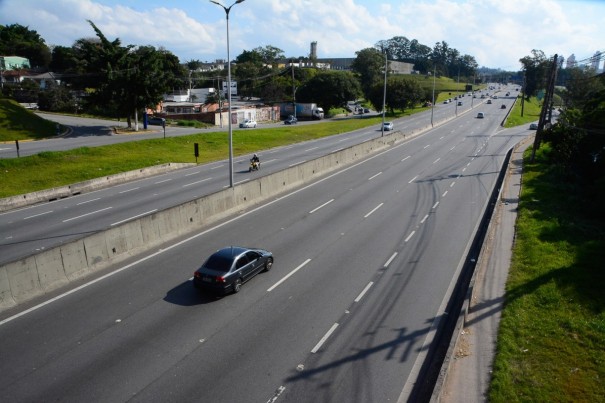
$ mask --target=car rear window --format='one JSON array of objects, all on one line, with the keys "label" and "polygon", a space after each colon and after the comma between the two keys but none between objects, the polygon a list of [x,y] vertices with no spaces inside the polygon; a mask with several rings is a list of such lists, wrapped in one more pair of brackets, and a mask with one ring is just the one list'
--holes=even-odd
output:
[{"label": "car rear window", "polygon": [[216,255],[211,255],[204,265],[205,268],[212,270],[223,272],[228,272],[231,267],[232,263],[232,259],[227,257]]}]

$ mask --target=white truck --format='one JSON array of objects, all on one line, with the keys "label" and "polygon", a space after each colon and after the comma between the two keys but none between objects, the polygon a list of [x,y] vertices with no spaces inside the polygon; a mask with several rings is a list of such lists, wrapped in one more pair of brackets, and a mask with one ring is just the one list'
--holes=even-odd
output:
[{"label": "white truck", "polygon": [[296,113],[294,110],[294,103],[280,103],[280,114],[282,117],[295,116],[299,120],[318,120],[324,118],[324,112],[322,108],[318,107],[316,103],[296,103]]}]

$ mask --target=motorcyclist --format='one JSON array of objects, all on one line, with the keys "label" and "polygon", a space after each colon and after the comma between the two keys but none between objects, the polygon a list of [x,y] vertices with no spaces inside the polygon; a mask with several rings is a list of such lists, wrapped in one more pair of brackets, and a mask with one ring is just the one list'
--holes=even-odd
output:
[{"label": "motorcyclist", "polygon": [[257,154],[255,153],[251,159],[250,161],[258,164],[259,162],[260,164],[260,160]]}]

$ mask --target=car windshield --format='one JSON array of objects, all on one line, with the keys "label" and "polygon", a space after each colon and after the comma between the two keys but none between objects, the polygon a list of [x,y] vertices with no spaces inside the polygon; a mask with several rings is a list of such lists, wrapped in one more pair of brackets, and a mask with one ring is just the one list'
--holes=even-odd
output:
[{"label": "car windshield", "polygon": [[203,267],[205,268],[216,271],[224,272],[228,272],[231,267],[232,263],[232,258],[218,255],[212,255],[206,262]]}]

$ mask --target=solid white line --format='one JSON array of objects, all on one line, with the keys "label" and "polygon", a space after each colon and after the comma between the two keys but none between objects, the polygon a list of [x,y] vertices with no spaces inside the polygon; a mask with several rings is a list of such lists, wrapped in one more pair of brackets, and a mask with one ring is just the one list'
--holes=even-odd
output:
[{"label": "solid white line", "polygon": [[306,162],[306,160],[302,160],[302,161],[292,164],[289,165],[289,167],[291,167],[302,164],[302,163]]},{"label": "solid white line", "polygon": [[272,286],[266,292],[270,292],[278,286],[285,281],[299,270],[302,268],[311,261],[311,259],[307,259],[306,261],[301,264]]},{"label": "solid white line", "polygon": [[388,267],[393,260],[394,260],[398,253],[396,251],[387,261],[383,266],[384,268]]},{"label": "solid white line", "polygon": [[50,211],[44,212],[30,216],[22,218],[24,219],[22,220],[27,220],[33,218],[47,214],[54,212],[52,210]]},{"label": "solid white line", "polygon": [[109,226],[114,226],[137,218],[142,216],[150,214],[157,211],[157,209],[153,209],[155,210],[151,210],[144,213],[139,214],[123,220],[112,224]]},{"label": "solid white line", "polygon": [[[248,178],[234,183],[235,185],[243,183],[250,181],[250,178]],[[224,186],[224,188],[228,188],[230,186],[226,185],[228,186]]]},{"label": "solid white line", "polygon": [[370,180],[371,180],[378,176],[382,174],[382,172],[380,172],[378,173],[373,176],[367,179]]},{"label": "solid white line", "polygon": [[373,282],[370,282],[355,299],[354,302],[356,302],[356,303],[360,301],[366,293],[371,287],[373,284]]},{"label": "solid white line", "polygon": [[438,201],[432,206],[432,209],[438,208],[436,207],[439,205],[439,201]]},{"label": "solid white line", "polygon": [[415,231],[412,231],[404,241],[405,242],[407,243],[412,237],[415,233]]},{"label": "solid white line", "polygon": [[97,198],[90,200],[81,202],[76,204],[77,205],[79,205],[77,206],[85,204],[95,201],[99,200],[102,198]]},{"label": "solid white line", "polygon": [[322,338],[311,351],[311,353],[316,353],[330,336],[336,329],[339,325],[338,323],[334,323],[330,329]]},{"label": "solid white line", "polygon": [[418,177],[419,176],[415,176],[415,177],[411,179],[408,183],[410,183],[410,184],[415,181]]},{"label": "solid white line", "polygon": [[365,215],[364,218],[367,218],[368,217],[382,206],[385,203],[381,203],[372,210]]},{"label": "solid white line", "polygon": [[427,215],[429,214],[425,215],[421,221],[422,224],[428,219],[429,215]]},{"label": "solid white line", "polygon": [[111,206],[106,208],[98,210],[85,214],[75,217],[70,218],[65,220],[62,221],[65,222],[66,222],[84,217],[100,212],[111,209],[112,208]]},{"label": "solid white line", "polygon": [[129,190],[120,191],[119,194],[127,193],[135,190],[137,190],[141,187],[134,187],[136,188],[127,189]]},{"label": "solid white line", "polygon": [[313,214],[313,213],[329,204],[335,200],[336,199],[332,199],[310,211],[309,214]]},{"label": "solid white line", "polygon": [[198,181],[190,183],[183,185],[182,186],[183,188],[186,187],[201,183],[212,179],[213,178],[208,178]]},{"label": "solid white line", "polygon": [[339,149],[332,150],[331,153],[334,153],[342,150],[345,148],[337,148]]},{"label": "solid white line", "polygon": [[157,184],[158,184],[170,181],[172,180],[170,177],[169,179],[165,179],[157,182],[154,183]]}]

